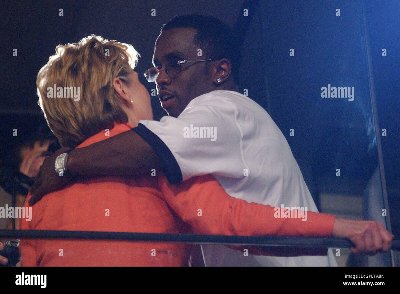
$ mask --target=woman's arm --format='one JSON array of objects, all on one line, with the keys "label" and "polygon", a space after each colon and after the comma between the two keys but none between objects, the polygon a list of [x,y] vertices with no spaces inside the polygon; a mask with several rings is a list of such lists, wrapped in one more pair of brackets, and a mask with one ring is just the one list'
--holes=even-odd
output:
[{"label": "woman's arm", "polygon": [[165,178],[160,178],[160,186],[165,198],[168,203],[181,218],[192,227],[193,231],[204,234],[237,235],[272,235],[276,236],[280,235],[291,236],[328,236],[332,235],[335,220],[335,216],[312,212],[307,212],[306,218],[288,218],[278,217],[277,208],[271,206],[253,203],[249,203],[243,200],[232,197],[227,194],[219,183],[211,176],[194,177],[186,181],[179,185],[171,186]]},{"label": "woman's arm", "polygon": [[290,236],[331,236],[350,239],[354,246],[351,250],[356,253],[370,253],[374,254],[379,251],[385,251],[389,250],[394,236],[379,223],[374,221],[361,221],[340,219],[328,214],[307,212],[307,218],[293,218],[278,217],[276,208],[266,205],[251,203],[229,196],[218,182],[212,176],[203,176],[190,179],[177,186],[171,186],[164,177],[160,179],[160,186],[166,200],[169,204],[182,219],[189,224],[196,233],[230,235],[270,235],[277,236],[281,235]]}]

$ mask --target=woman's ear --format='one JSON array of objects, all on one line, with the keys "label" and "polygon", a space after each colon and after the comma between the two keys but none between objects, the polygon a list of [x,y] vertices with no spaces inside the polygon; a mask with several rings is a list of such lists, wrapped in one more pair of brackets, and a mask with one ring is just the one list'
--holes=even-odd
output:
[{"label": "woman's ear", "polygon": [[122,99],[127,103],[128,103],[131,101],[131,97],[130,99],[127,89],[127,85],[126,84],[121,78],[117,77],[113,79],[113,86],[115,90]]}]

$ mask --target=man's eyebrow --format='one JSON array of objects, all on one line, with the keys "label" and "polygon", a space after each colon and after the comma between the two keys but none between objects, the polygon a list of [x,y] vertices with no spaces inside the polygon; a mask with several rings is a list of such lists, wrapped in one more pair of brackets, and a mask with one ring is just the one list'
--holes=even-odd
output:
[{"label": "man's eyebrow", "polygon": [[171,59],[184,58],[185,54],[181,52],[177,51],[172,51],[174,52],[168,53],[165,57],[166,59],[171,60]]},{"label": "man's eyebrow", "polygon": [[[185,54],[179,51],[174,51],[165,55],[163,58],[164,59],[168,60],[168,61],[185,58]],[[153,65],[160,65],[161,63],[158,58],[153,58]]]}]

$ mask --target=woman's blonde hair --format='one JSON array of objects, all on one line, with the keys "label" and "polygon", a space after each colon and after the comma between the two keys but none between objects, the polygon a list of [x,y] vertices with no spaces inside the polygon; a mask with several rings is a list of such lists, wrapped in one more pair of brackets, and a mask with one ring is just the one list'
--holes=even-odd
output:
[{"label": "woman's blonde hair", "polygon": [[128,122],[127,116],[121,107],[121,102],[113,86],[113,79],[118,77],[129,85],[129,75],[136,65],[139,55],[133,46],[115,41],[109,41],[99,36],[91,35],[76,43],[57,46],[55,55],[51,56],[47,64],[41,68],[37,76],[36,85],[39,98],[38,103],[42,110],[50,128],[62,146],[75,147],[87,138],[105,129],[112,129],[114,122]]}]

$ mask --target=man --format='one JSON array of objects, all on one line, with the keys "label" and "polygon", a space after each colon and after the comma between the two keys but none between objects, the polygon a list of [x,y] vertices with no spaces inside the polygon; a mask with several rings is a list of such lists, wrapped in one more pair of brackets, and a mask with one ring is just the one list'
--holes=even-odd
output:
[{"label": "man", "polygon": [[[33,182],[33,178],[36,177],[45,158],[54,148],[55,143],[51,148],[51,143],[54,143],[54,139],[47,129],[41,128],[37,128],[33,132],[29,132],[28,135],[22,135],[18,142],[10,150],[5,157],[3,165],[0,170],[0,208],[5,209],[9,207],[23,207],[26,196]],[[14,218],[0,217],[0,229],[19,229],[19,222]],[[6,265],[9,260],[0,254],[0,265]],[[0,239],[0,253],[4,246]]]},{"label": "man", "polygon": [[[195,15],[175,17],[163,27],[155,45],[153,60],[154,67],[145,72],[149,82],[156,82],[159,98],[163,107],[171,115],[159,121],[143,121],[130,133],[123,134],[88,147],[66,153],[62,151],[45,161],[37,182],[32,190],[34,204],[43,195],[67,185],[75,177],[112,175],[133,176],[148,173],[154,175],[162,168],[171,183],[177,183],[196,175],[213,174],[230,195],[252,202],[288,207],[300,207],[306,210],[316,211],[315,205],[304,181],[299,168],[283,135],[267,113],[257,104],[248,98],[236,92],[235,82],[240,61],[234,35],[228,27],[215,18]],[[334,265],[335,261],[324,256],[290,257],[266,257],[244,256],[242,252],[221,246],[203,246],[206,265],[320,266]],[[360,242],[360,248],[372,252],[386,248],[390,242],[388,235],[374,222],[357,231],[350,220],[349,225],[353,242]],[[55,167],[64,177],[59,177],[54,171]]]},{"label": "man", "polygon": [[[45,125],[29,132],[27,131],[17,137],[18,141],[13,144],[4,156],[0,169],[0,207],[12,206],[23,206],[28,191],[33,184],[33,180],[37,175],[42,164],[45,158],[54,148],[49,149],[50,145],[54,142],[54,138]],[[0,217],[0,229],[9,229],[18,228],[18,222],[14,219],[4,218]]]}]

